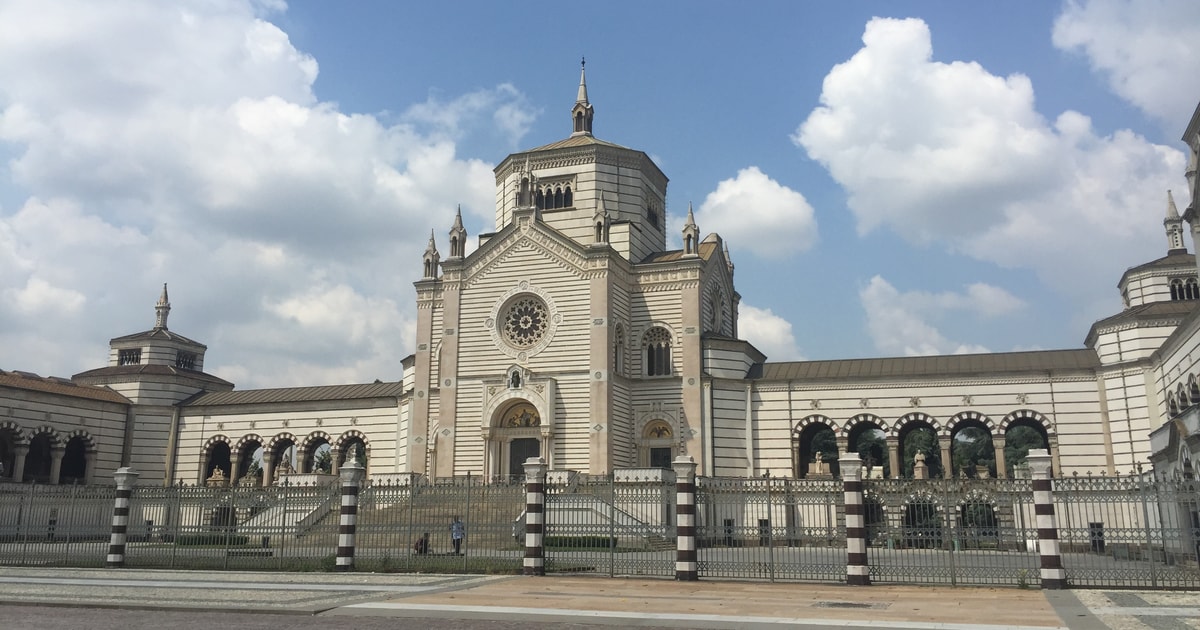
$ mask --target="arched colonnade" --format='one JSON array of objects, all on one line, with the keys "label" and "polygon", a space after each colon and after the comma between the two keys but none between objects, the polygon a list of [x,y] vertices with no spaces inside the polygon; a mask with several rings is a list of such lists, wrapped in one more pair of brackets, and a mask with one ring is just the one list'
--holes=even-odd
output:
[{"label": "arched colonnade", "polygon": [[265,486],[272,485],[281,475],[315,473],[337,474],[352,449],[357,446],[358,459],[365,467],[369,461],[370,443],[361,431],[348,430],[335,437],[323,431],[314,431],[300,438],[289,432],[282,432],[268,438],[255,433],[248,433],[235,440],[224,434],[214,435],[206,441],[202,451],[199,483],[205,483],[218,480],[229,485],[246,484],[250,475],[255,476],[255,483]]},{"label": "arched colonnade", "polygon": [[[920,412],[913,412],[890,421],[870,413],[859,414],[840,422],[818,413],[807,416],[793,423],[791,434],[794,477],[805,477],[814,467],[814,451],[830,441],[830,432],[836,447],[836,453],[859,452],[869,470],[882,465],[888,478],[912,477],[912,449],[936,447],[936,453],[928,453],[926,457],[934,456],[938,459],[927,463],[945,479],[957,475],[977,476],[976,470],[964,470],[956,464],[955,449],[967,449],[971,444],[962,438],[969,436],[974,440],[991,440],[989,475],[1007,477],[1011,462],[1006,462],[1005,448],[1010,435],[1020,427],[1031,430],[1040,436],[1042,444],[1034,448],[1049,448],[1055,469],[1059,469],[1058,441],[1053,422],[1041,413],[1031,409],[1018,409],[998,420],[974,411],[961,412],[944,421]],[[912,448],[906,448],[906,441],[917,442],[916,432],[924,433],[923,441],[933,436],[936,444],[914,444]],[[1030,434],[1027,430],[1022,438],[1027,439]]]},{"label": "arched colonnade", "polygon": [[0,421],[0,480],[14,482],[33,482],[51,484],[89,483],[95,466],[97,448],[94,438],[85,429],[77,429],[65,435],[47,424],[28,430],[12,420]]}]

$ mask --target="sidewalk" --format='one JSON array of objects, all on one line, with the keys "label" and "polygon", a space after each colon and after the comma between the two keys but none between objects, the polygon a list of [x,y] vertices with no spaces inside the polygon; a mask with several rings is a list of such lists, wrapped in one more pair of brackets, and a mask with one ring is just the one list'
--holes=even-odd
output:
[{"label": "sidewalk", "polygon": [[162,610],[237,610],[325,616],[374,616],[420,618],[518,620],[633,627],[720,628],[782,628],[786,627],[889,628],[921,630],[1010,630],[1184,628],[1200,615],[1200,592],[1086,591],[1049,591],[1000,588],[889,586],[856,587],[821,584],[704,581],[684,582],[652,579],[557,576],[544,577],[341,573],[277,573],[79,569],[45,569],[6,567],[0,575],[0,604],[35,604]]}]

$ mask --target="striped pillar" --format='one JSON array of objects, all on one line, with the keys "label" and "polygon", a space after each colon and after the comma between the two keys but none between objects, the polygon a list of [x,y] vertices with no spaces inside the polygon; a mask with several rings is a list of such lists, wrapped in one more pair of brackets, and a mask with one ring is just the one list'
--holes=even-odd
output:
[{"label": "striped pillar", "polygon": [[695,478],[696,464],[693,457],[680,455],[672,463],[676,476],[676,501],[677,535],[676,579],[680,581],[698,581],[698,562],[696,540],[696,483]]},{"label": "striped pillar", "polygon": [[1047,449],[1032,449],[1028,452],[1027,461],[1031,474],[1039,547],[1041,588],[1046,589],[1063,589],[1067,587],[1066,574],[1062,562],[1054,504],[1051,475],[1052,457]]},{"label": "striped pillar", "polygon": [[847,552],[847,585],[871,585],[866,550],[867,538],[863,492],[863,484],[861,479],[862,463],[858,453],[846,452],[838,459],[839,469],[843,480],[844,492],[846,540]]},{"label": "striped pillar", "polygon": [[128,467],[121,467],[113,474],[117,486],[113,514],[110,541],[110,547],[106,560],[106,567],[111,568],[120,568],[124,566],[128,525],[130,518],[130,507],[132,491],[139,474]]},{"label": "striped pillar", "polygon": [[338,545],[335,566],[336,571],[353,571],[354,565],[356,527],[359,491],[364,471],[361,465],[357,463],[356,454],[352,448],[344,464],[340,467],[339,474],[341,481],[341,501]]},{"label": "striped pillar", "polygon": [[531,576],[545,576],[545,562],[543,541],[545,525],[545,484],[547,467],[543,458],[531,457],[523,464],[526,478],[525,550],[523,565],[523,574]]}]

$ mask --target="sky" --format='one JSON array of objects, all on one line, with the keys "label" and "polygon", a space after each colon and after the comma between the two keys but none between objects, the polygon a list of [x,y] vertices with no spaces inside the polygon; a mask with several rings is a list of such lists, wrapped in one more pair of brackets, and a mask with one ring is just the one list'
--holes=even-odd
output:
[{"label": "sky", "polygon": [[738,332],[775,361],[1080,348],[1092,323],[1122,309],[1116,284],[1125,269],[1165,255],[1164,214],[1170,189],[1181,212],[1188,205],[1182,133],[1200,99],[1200,4],[1192,0],[951,2],[615,1],[601,3],[212,0],[151,1],[0,0],[0,368],[62,377],[106,365],[108,339],[150,329],[162,283],[170,283],[170,330],[207,344],[205,371],[236,383],[239,389],[396,380],[414,344],[414,288],[430,229],[444,253],[457,206],[471,236],[495,230],[492,168],[508,154],[566,138],[584,56],[596,137],[647,152],[668,176],[669,246],[676,247],[689,203],[702,233],[719,232],[730,246],[741,303]]}]

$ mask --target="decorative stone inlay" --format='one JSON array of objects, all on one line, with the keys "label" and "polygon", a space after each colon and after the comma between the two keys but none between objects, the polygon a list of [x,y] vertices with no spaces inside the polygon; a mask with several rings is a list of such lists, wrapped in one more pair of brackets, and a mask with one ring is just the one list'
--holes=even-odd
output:
[{"label": "decorative stone inlay", "polygon": [[320,427],[323,423],[323,419],[319,418],[317,418],[315,422],[316,426]]},{"label": "decorative stone inlay", "polygon": [[358,418],[356,417],[351,417],[350,420],[350,424],[353,425],[357,425],[358,423]]},{"label": "decorative stone inlay", "polygon": [[964,395],[962,398],[962,404],[968,406],[973,404],[973,395]]},{"label": "decorative stone inlay", "polygon": [[601,432],[604,428],[605,427],[601,424],[597,423],[591,428],[596,432]]},{"label": "decorative stone inlay", "polygon": [[282,425],[284,428],[288,428],[290,423],[288,419],[284,419],[283,421],[282,419]]},{"label": "decorative stone inlay", "polygon": [[911,397],[909,400],[909,405],[912,407],[917,407],[921,405],[921,399],[918,397]]},{"label": "decorative stone inlay", "polygon": [[820,409],[821,407],[821,401],[815,399],[810,401],[810,404],[811,408],[816,409]]},{"label": "decorative stone inlay", "polygon": [[222,431],[226,428],[224,422],[218,422],[216,426],[218,431]]},{"label": "decorative stone inlay", "polygon": [[859,404],[860,408],[869,408],[870,404],[870,400],[867,398],[864,398],[860,399]]},{"label": "decorative stone inlay", "polygon": [[253,430],[254,429],[256,428],[256,421],[250,421],[249,426],[249,428]]}]

